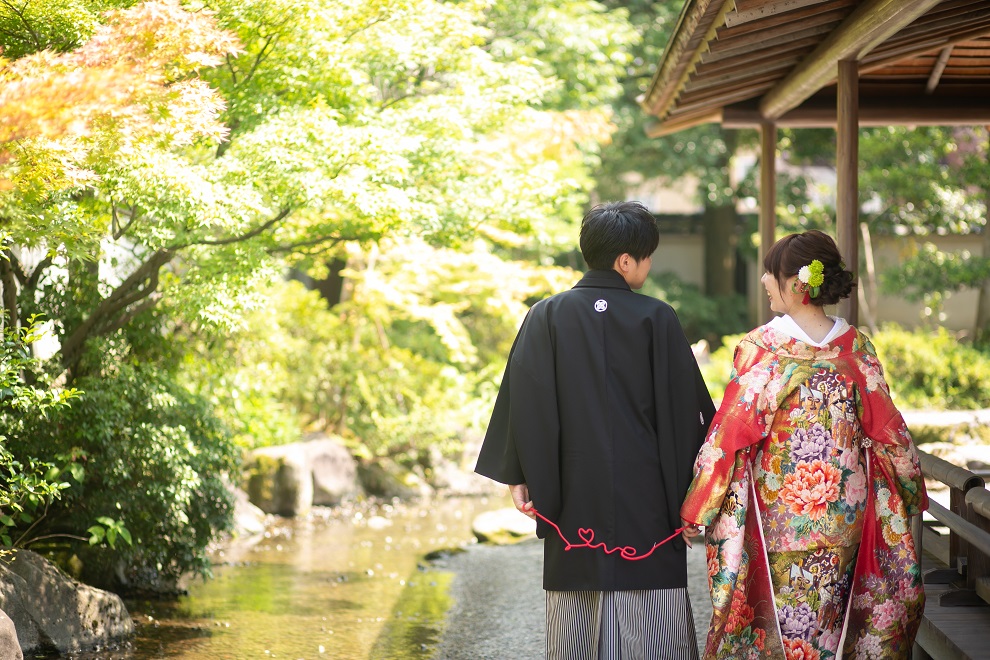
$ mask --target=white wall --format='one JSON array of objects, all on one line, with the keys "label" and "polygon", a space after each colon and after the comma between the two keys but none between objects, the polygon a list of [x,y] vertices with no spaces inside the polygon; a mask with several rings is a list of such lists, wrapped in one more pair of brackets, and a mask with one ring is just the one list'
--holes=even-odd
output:
[{"label": "white wall", "polygon": [[[874,251],[877,275],[903,261],[926,242],[934,243],[941,251],[957,251],[968,250],[976,256],[982,256],[982,240],[980,236],[928,236],[924,237],[890,237],[874,238]],[[953,331],[971,331],[975,325],[978,299],[978,290],[965,290],[950,294],[945,301],[943,311],[945,317],[939,324]],[[882,294],[878,295],[877,316],[879,322],[893,321],[912,328],[921,323],[924,304],[911,302],[899,297]]]},{"label": "white wall", "polygon": [[682,280],[694,284],[704,289],[704,249],[703,236],[691,234],[667,234],[661,233],[659,246],[653,257],[651,272],[655,273],[672,272]]},{"label": "white wall", "polygon": [[[931,242],[943,251],[955,251],[968,250],[976,256],[982,256],[982,241],[980,236],[931,236],[917,237],[873,236],[875,266],[878,280],[884,271],[903,261],[926,242]],[[881,293],[877,297],[877,303],[875,313],[878,325],[888,322],[895,322],[910,329],[922,324],[924,303],[908,301],[902,297]],[[953,331],[971,331],[975,325],[978,291],[965,290],[951,295],[945,300],[943,309],[944,317],[939,324]],[[762,302],[765,292],[759,281],[763,269],[755,263],[748,263],[747,268],[750,279],[749,307],[755,313],[756,305]],[[871,293],[864,266],[854,271],[865,295]],[[859,317],[860,325],[866,326],[867,318],[861,296]],[[835,307],[827,307],[827,313],[835,313]],[[860,245],[861,253],[865,249],[861,240]]]}]

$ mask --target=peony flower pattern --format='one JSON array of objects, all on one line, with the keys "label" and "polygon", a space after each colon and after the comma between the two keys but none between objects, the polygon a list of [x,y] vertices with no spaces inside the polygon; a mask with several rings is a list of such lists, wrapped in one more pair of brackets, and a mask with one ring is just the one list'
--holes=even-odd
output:
[{"label": "peony flower pattern", "polygon": [[814,520],[819,520],[826,515],[830,503],[838,501],[841,472],[830,463],[815,459],[812,463],[801,462],[797,464],[795,472],[785,476],[783,487],[780,494],[781,500],[789,506],[791,512],[799,516],[807,516]]},{"label": "peony flower pattern", "polygon": [[802,639],[788,639],[784,638],[784,647],[786,660],[821,660],[821,653],[808,642]]},{"label": "peony flower pattern", "polygon": [[796,463],[804,461],[824,460],[828,459],[834,447],[831,435],[820,423],[815,422],[808,428],[797,428],[791,438],[791,446],[790,450],[791,460]]},{"label": "peony flower pattern", "polygon": [[782,633],[785,638],[811,640],[818,630],[817,615],[808,603],[801,603],[796,606],[786,604],[778,610],[778,619],[780,623]]},{"label": "peony flower pattern", "polygon": [[[924,593],[906,515],[924,508],[926,495],[910,433],[891,402],[882,369],[867,338],[854,329],[823,348],[805,344],[766,325],[749,334],[738,346],[723,408],[713,425],[695,466],[699,473],[688,494],[685,509],[694,520],[708,519],[707,562],[715,614],[704,657],[739,659],[780,655],[801,660],[833,660],[844,652],[838,649],[848,608],[850,616],[844,651],[857,657],[901,657],[923,607]],[[864,524],[877,526],[876,560],[887,570],[881,577],[853,577]],[[748,577],[756,562],[768,562],[774,589]],[[867,478],[867,453],[882,470]],[[874,515],[867,521],[866,504],[873,500]],[[862,450],[867,437],[874,442],[872,452]],[[886,425],[866,428],[863,420]],[[746,513],[758,509],[758,518]]]}]

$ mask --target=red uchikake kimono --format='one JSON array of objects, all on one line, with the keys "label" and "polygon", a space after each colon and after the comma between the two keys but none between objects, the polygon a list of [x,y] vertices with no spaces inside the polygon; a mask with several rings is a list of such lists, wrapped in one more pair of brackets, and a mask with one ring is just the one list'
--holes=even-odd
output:
[{"label": "red uchikake kimono", "polygon": [[917,454],[904,420],[891,401],[881,366],[867,337],[852,327],[830,343],[818,348],[764,325],[750,332],[736,347],[733,372],[722,403],[695,464],[695,477],[682,508],[683,519],[706,526],[709,582],[714,609],[704,658],[823,660],[834,658],[908,658],[924,608],[924,590],[908,517],[927,509],[927,496]]}]

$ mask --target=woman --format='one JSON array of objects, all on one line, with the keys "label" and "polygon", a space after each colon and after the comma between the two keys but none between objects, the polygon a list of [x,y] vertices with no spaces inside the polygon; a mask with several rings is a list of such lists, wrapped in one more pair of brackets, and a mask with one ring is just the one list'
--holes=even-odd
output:
[{"label": "woman", "polygon": [[902,417],[891,401],[878,358],[868,338],[841,318],[827,316],[823,308],[847,297],[854,286],[852,273],[846,270],[834,241],[821,231],[809,231],[782,238],[766,253],[763,280],[773,311],[783,315],[749,333],[735,349],[733,374],[695,467],[695,475],[680,513],[691,537],[699,525],[706,526],[710,586],[714,608],[705,658],[777,658],[819,660],[834,658],[908,658],[923,610],[924,592],[908,518],[927,508],[927,497],[916,451]]}]

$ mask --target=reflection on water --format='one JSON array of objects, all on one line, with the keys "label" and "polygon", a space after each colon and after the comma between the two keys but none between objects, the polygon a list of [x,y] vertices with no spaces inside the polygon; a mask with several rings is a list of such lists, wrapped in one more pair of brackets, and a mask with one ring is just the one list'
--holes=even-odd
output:
[{"label": "reflection on water", "polygon": [[274,658],[300,659],[429,658],[450,602],[446,590],[452,575],[425,569],[423,556],[434,550],[460,546],[471,541],[470,523],[479,512],[512,505],[507,498],[454,498],[415,505],[381,506],[361,511],[326,510],[305,520],[280,520],[260,543],[250,547],[229,547],[218,560],[213,581],[196,581],[188,586],[188,595],[173,603],[147,601],[127,603],[136,624],[136,636],[121,650],[72,655],[79,660],[141,660],[151,658],[211,659]]}]

